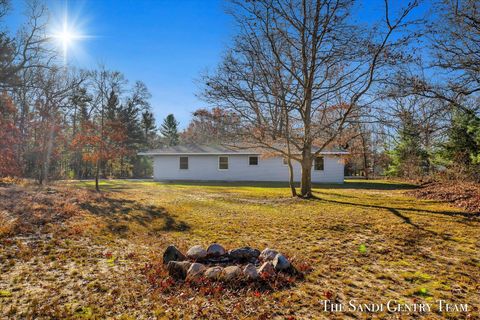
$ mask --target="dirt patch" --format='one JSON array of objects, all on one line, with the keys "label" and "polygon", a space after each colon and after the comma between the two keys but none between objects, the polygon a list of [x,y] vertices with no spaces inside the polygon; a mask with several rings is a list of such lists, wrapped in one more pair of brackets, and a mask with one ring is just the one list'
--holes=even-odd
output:
[{"label": "dirt patch", "polygon": [[434,182],[422,185],[420,189],[408,192],[409,194],[421,199],[438,200],[448,202],[471,213],[480,213],[480,184],[461,182]]}]

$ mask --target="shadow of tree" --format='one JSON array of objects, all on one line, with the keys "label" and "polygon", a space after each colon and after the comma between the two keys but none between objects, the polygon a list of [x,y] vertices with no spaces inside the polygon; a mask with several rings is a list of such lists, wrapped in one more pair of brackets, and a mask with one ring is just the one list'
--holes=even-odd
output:
[{"label": "shadow of tree", "polygon": [[437,211],[425,209],[417,208],[398,208],[386,206],[371,204],[367,204],[357,203],[345,201],[326,199],[318,197],[313,197],[312,200],[322,201],[340,204],[347,205],[364,207],[369,208],[374,208],[383,209],[391,211],[396,211],[400,210],[405,211],[420,212],[436,214],[450,216],[458,216],[466,218],[468,220],[480,222],[480,213],[471,213],[459,211],[451,211],[443,210]]},{"label": "shadow of tree", "polygon": [[[288,182],[270,182],[248,181],[209,181],[187,180],[168,180],[159,182],[159,184],[189,186],[201,186],[224,187],[248,187],[271,188],[289,188]],[[376,190],[406,190],[419,188],[414,184],[400,183],[376,182],[370,181],[362,182],[345,180],[345,183],[341,184],[329,183],[313,183],[313,189],[353,189]],[[299,187],[299,182],[295,183],[296,187]]]},{"label": "shadow of tree", "polygon": [[[186,231],[190,229],[189,225],[183,221],[177,221],[164,207],[149,205],[145,205],[139,202],[133,200],[112,198],[105,195],[95,201],[80,204],[81,208],[89,212],[94,215],[101,216],[107,224],[107,229],[111,232],[123,236],[127,234],[130,229],[129,224],[133,222],[153,231],[162,231],[166,232],[177,231]],[[163,220],[163,227],[156,227],[153,225],[158,225],[158,220]]]},{"label": "shadow of tree", "polygon": [[344,205],[348,205],[357,207],[370,208],[382,209],[387,211],[399,218],[405,223],[417,229],[433,235],[439,236],[448,241],[450,237],[448,235],[440,234],[431,230],[429,230],[414,222],[407,216],[401,213],[401,211],[415,212],[422,213],[426,213],[449,216],[452,217],[458,216],[464,218],[464,222],[473,222],[475,223],[480,222],[480,214],[476,213],[472,213],[456,211],[448,211],[444,210],[440,211],[427,210],[418,208],[399,208],[387,206],[371,204],[367,204],[357,203],[345,201],[326,199],[315,196],[310,200],[317,201],[321,201],[339,204]]}]

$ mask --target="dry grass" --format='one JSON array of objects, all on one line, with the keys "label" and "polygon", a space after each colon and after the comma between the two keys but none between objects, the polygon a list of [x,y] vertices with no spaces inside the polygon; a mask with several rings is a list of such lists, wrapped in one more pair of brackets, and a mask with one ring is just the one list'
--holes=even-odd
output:
[{"label": "dry grass", "polygon": [[[435,304],[437,299],[469,304],[470,313],[429,313],[427,319],[479,317],[480,263],[479,215],[465,213],[440,202],[414,199],[404,193],[412,186],[387,182],[348,182],[344,186],[326,185],[315,188],[316,199],[307,201],[288,198],[288,189],[281,185],[244,186],[240,184],[217,185],[169,184],[135,181],[111,181],[102,183],[102,196],[90,191],[91,182],[75,183],[86,189],[61,185],[46,189],[13,185],[0,186],[0,316],[8,318],[111,318],[120,319],[158,318],[208,318],[231,319],[286,318],[365,319],[370,315],[356,312],[336,314],[322,312],[321,300],[328,299],[344,302],[354,299],[358,302],[385,302],[392,299],[402,302],[425,301]],[[207,245],[212,242],[218,242],[229,248],[247,245],[259,248],[272,247],[283,252],[304,268],[314,268],[303,281],[293,283],[291,287],[268,292],[249,287],[242,290],[215,285],[207,286],[176,285],[170,282],[159,263],[164,247],[172,242],[184,250],[195,244]],[[410,319],[419,315],[378,313],[373,317]]]}]

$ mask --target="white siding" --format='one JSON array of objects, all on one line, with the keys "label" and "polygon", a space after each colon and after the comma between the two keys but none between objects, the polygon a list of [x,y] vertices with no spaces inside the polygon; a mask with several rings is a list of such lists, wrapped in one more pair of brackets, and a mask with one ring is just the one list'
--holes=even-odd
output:
[{"label": "white siding", "polygon": [[[269,158],[264,159],[260,156],[258,165],[249,165],[248,155],[228,155],[229,159],[229,170],[218,170],[218,155],[188,155],[189,159],[188,162],[189,168],[186,170],[179,169],[179,155],[158,155],[154,157],[154,179],[158,181],[167,180],[190,180],[233,181],[288,181],[288,167],[284,165],[281,157]],[[344,165],[341,157],[333,155],[324,155],[324,170],[320,171],[312,170],[312,182],[318,182],[343,183],[344,179]],[[301,176],[301,168],[299,162],[293,161],[295,181],[299,181]]]}]

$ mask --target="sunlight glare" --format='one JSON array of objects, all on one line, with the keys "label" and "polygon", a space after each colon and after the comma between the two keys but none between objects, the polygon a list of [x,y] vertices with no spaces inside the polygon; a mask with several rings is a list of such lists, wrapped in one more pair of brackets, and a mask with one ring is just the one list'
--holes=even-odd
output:
[{"label": "sunlight glare", "polygon": [[56,41],[58,45],[61,49],[63,57],[63,60],[66,65],[67,62],[67,55],[68,51],[74,51],[76,42],[77,42],[88,37],[88,36],[82,34],[77,28],[74,24],[69,23],[67,14],[65,14],[61,26],[59,25],[56,26],[50,36],[50,37]]}]

